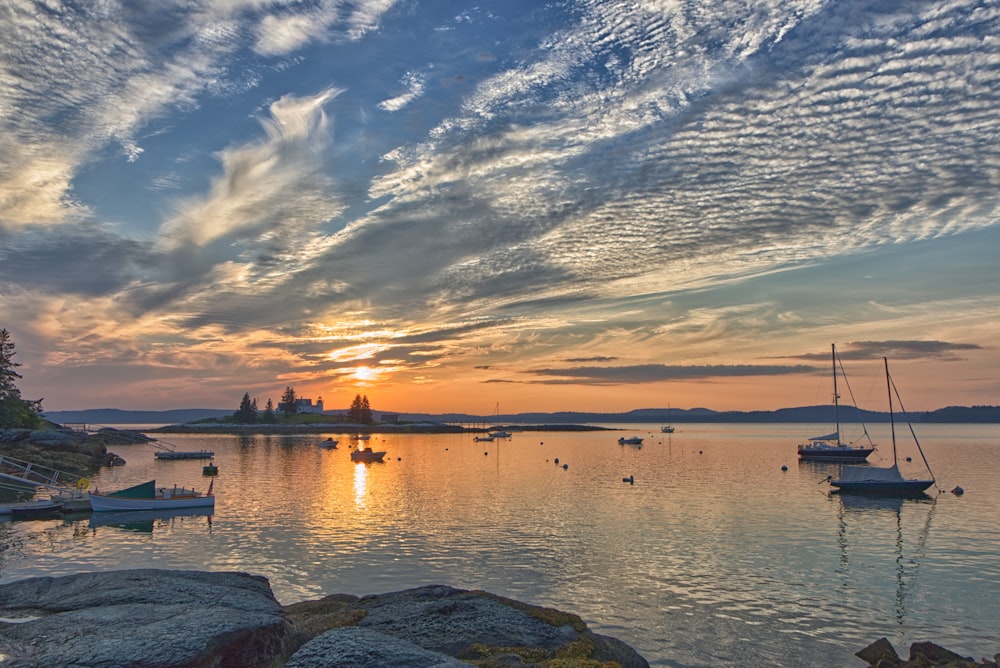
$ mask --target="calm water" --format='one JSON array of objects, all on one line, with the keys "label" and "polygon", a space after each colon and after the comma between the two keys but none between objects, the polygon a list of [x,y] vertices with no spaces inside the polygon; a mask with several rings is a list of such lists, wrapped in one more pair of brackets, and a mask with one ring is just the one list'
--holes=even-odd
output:
[{"label": "calm water", "polygon": [[[317,449],[318,436],[255,437],[166,435],[178,449],[214,449],[219,470],[215,516],[185,516],[119,526],[93,526],[91,518],[0,524],[0,580],[136,567],[249,571],[268,577],[278,599],[286,604],[334,593],[377,593],[433,583],[480,589],[577,613],[596,631],[619,637],[659,666],[860,666],[853,653],[883,635],[904,652],[913,641],[932,640],[976,658],[1000,651],[996,634],[1000,616],[1000,444],[996,425],[918,425],[921,441],[943,491],[962,485],[966,495],[934,494],[932,500],[874,504],[832,496],[822,480],[837,467],[797,463],[794,446],[811,432],[802,425],[680,425],[676,435],[660,435],[657,425],[638,425],[621,432],[565,433],[522,432],[496,443],[476,443],[467,435],[374,435],[370,445],[390,452],[383,464],[352,464],[343,434],[339,450]],[[155,462],[151,445],[113,447],[129,464],[97,475],[91,485],[111,490],[145,480],[207,488],[200,461]],[[886,426],[869,427],[885,455],[892,457]],[[644,447],[617,445],[620,435],[645,435]]]}]

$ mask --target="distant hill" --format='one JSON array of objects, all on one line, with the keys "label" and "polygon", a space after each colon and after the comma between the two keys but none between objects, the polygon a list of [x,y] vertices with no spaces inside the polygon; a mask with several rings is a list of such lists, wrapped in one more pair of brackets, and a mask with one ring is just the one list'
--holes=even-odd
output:
[{"label": "distant hill", "polygon": [[[636,423],[834,423],[834,409],[831,405],[779,409],[774,411],[715,411],[705,408],[679,409],[652,408],[638,409],[623,413],[570,412],[505,414],[485,416],[459,413],[425,414],[374,411],[374,418],[379,421],[383,412],[398,415],[401,421],[482,424],[513,423],[532,424]],[[47,411],[44,416],[51,421],[63,424],[177,424],[232,415],[234,410],[210,409],[178,409],[162,411],[137,411],[106,408],[75,411]],[[928,412],[914,412],[897,415],[898,419],[914,422],[959,423],[1000,423],[1000,406],[984,406],[962,407],[953,406]],[[841,407],[840,412],[841,422],[889,422],[889,414]],[[328,411],[330,415],[346,413],[346,409],[342,411]]]},{"label": "distant hill", "polygon": [[160,411],[147,410],[141,411],[107,408],[73,411],[44,411],[46,419],[61,424],[90,424],[99,425],[122,424],[175,424],[195,421],[208,418],[215,418],[232,415],[235,410],[201,409],[179,409]]}]

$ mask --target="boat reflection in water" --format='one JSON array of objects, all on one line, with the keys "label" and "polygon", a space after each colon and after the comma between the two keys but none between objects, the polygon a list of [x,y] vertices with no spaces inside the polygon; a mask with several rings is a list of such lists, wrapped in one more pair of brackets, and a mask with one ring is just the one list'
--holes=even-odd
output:
[{"label": "boat reflection in water", "polygon": [[[884,570],[868,568],[879,561],[891,561],[895,588],[892,598],[897,622],[903,623],[907,614],[906,603],[908,589],[915,578],[925,551],[936,499],[926,494],[904,498],[847,494],[843,492],[830,492],[840,501],[838,541],[841,550],[840,565],[845,578],[844,586],[865,586],[864,577],[875,577],[874,581],[866,584],[874,590],[885,588],[889,581]],[[851,571],[852,552],[854,560],[865,565],[864,572]],[[926,507],[926,517],[921,528],[920,516]]]},{"label": "boat reflection in water", "polygon": [[138,511],[116,511],[93,513],[90,518],[89,525],[91,529],[102,527],[114,527],[134,532],[151,533],[156,527],[171,523],[175,518],[205,518],[211,527],[214,508],[180,508],[176,509],[142,510]]}]

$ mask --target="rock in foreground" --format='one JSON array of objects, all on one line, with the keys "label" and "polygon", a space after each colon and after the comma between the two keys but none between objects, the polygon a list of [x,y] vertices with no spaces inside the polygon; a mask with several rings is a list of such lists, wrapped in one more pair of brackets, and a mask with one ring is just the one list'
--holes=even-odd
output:
[{"label": "rock in foreground", "polygon": [[904,661],[884,636],[856,654],[873,668],[928,668],[932,667],[951,668],[997,668],[1000,661],[1000,654],[995,655],[993,660],[983,658],[979,663],[973,657],[964,657],[952,651],[931,642],[916,642],[911,645],[909,658]]},{"label": "rock in foreground", "polygon": [[416,668],[445,668],[469,664],[496,668],[520,666],[649,668],[646,661],[623,642],[590,632],[580,617],[487,594],[436,585],[374,596],[336,595],[283,608],[276,600],[265,578],[246,574],[145,569],[29,579],[0,586],[0,650],[5,666],[27,668],[58,665],[68,668],[127,666],[138,668],[270,668],[286,665],[290,668],[405,666]]}]

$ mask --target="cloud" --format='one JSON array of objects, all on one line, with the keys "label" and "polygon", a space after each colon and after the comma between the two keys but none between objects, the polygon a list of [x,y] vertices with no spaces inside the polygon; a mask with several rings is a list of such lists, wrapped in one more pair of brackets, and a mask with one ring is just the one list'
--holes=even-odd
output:
[{"label": "cloud", "polygon": [[[946,361],[955,361],[963,359],[960,353],[983,350],[983,346],[971,343],[958,343],[929,340],[888,340],[886,341],[854,341],[837,348],[837,354],[841,359],[856,360],[867,360],[885,357],[900,360],[931,359]],[[820,360],[829,358],[829,354],[812,353],[795,356],[799,359]]]},{"label": "cloud", "polygon": [[[497,3],[447,21],[418,3],[397,12],[393,2],[266,3],[234,0],[190,5],[69,6],[61,13],[15,3],[0,22],[0,231],[4,293],[45,301],[49,324],[80,314],[59,296],[75,296],[106,318],[122,318],[130,335],[168,331],[155,345],[124,340],[122,331],[74,329],[68,340],[86,342],[80,360],[102,358],[100,346],[155,363],[221,368],[246,354],[255,369],[274,369],[267,356],[279,355],[287,374],[341,374],[367,350],[367,362],[397,369],[450,365],[529,372],[532,382],[596,384],[724,375],[804,373],[809,367],[712,365],[724,340],[731,360],[763,358],[762,339],[830,332],[881,339],[852,353],[957,356],[986,348],[960,348],[960,329],[940,322],[922,343],[903,333],[928,320],[929,292],[887,289],[914,266],[924,286],[938,274],[926,263],[876,275],[848,316],[834,312],[859,285],[856,275],[832,276],[839,259],[865,258],[876,249],[906,249],[996,228],[1000,171],[995,139],[1000,122],[998,15],[986,3],[673,3],[583,2],[519,12]],[[110,184],[124,174],[150,201],[113,208],[80,175]],[[995,264],[983,264],[985,276],[963,303],[964,314],[988,310]],[[255,138],[232,117],[269,100]],[[168,196],[175,207],[152,244],[141,241],[156,222]],[[672,346],[692,364],[646,365]],[[804,279],[821,276],[825,267],[831,294],[819,299]],[[938,287],[933,286],[940,311],[962,319]],[[194,158],[179,168],[170,149]]]},{"label": "cloud", "polygon": [[283,12],[264,16],[257,27],[254,49],[260,55],[285,55],[303,47],[311,42],[332,39],[357,40],[376,27],[382,15],[396,4],[394,0],[363,0],[343,2],[336,0],[322,0],[301,13]]},{"label": "cloud", "polygon": [[331,140],[324,106],[341,91],[328,89],[312,96],[304,98],[285,96],[270,105],[270,117],[261,121],[267,136],[265,140],[223,150],[218,156],[224,173],[215,179],[209,195],[180,202],[177,216],[165,223],[161,232],[161,244],[169,249],[191,246],[202,247],[231,235],[253,235],[287,226],[297,229],[315,225],[337,214],[344,205],[328,193],[331,185],[323,170],[324,152]]},{"label": "cloud", "polygon": [[407,92],[390,99],[385,100],[377,104],[378,108],[388,111],[398,111],[411,103],[424,94],[426,77],[421,74],[410,72],[405,75],[402,82],[406,88]]},{"label": "cloud", "polygon": [[18,285],[37,293],[96,297],[115,293],[125,289],[134,281],[134,277],[147,262],[155,261],[149,244],[119,237],[105,228],[90,223],[70,226],[35,228],[18,233],[0,233],[0,294],[8,291],[2,287]]},{"label": "cloud", "polygon": [[529,382],[544,384],[577,384],[610,385],[657,382],[675,380],[698,380],[753,376],[781,376],[793,374],[809,374],[815,372],[815,368],[801,365],[792,366],[770,365],[728,365],[674,366],[649,364],[632,366],[600,367],[553,368],[538,369],[527,372],[533,375],[554,377]]}]

